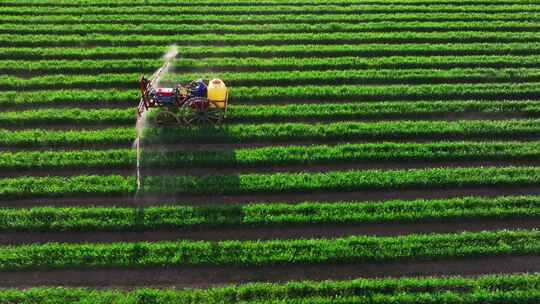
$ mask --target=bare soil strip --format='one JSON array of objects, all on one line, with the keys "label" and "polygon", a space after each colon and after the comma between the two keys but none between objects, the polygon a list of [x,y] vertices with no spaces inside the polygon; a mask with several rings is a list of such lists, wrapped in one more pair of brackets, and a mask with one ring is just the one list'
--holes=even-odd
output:
[{"label": "bare soil strip", "polygon": [[451,233],[465,231],[477,231],[511,229],[531,229],[540,228],[540,218],[534,219],[468,220],[437,222],[399,223],[384,223],[349,225],[330,225],[278,227],[268,228],[213,228],[194,230],[159,230],[115,232],[92,231],[86,232],[0,232],[0,245],[15,245],[35,243],[58,242],[81,243],[100,243],[146,241],[151,242],[176,240],[181,239],[215,241],[230,240],[261,240],[284,239],[315,238],[334,238],[355,235],[392,236],[423,233]]},{"label": "bare soil strip", "polygon": [[275,202],[296,203],[308,201],[333,202],[338,201],[381,201],[399,199],[407,200],[420,199],[430,199],[449,198],[469,196],[495,197],[500,196],[531,195],[540,195],[540,186],[535,187],[479,187],[444,189],[413,189],[369,190],[349,192],[325,192],[303,193],[266,194],[230,195],[200,196],[186,195],[176,196],[164,196],[151,195],[141,196],[136,199],[131,196],[96,196],[45,198],[34,198],[10,199],[0,198],[0,207],[24,207],[47,206],[133,206],[140,207],[162,205],[193,205],[224,204],[266,202]]},{"label": "bare soil strip", "polygon": [[235,284],[251,282],[282,282],[294,280],[348,280],[356,278],[401,277],[443,276],[458,275],[468,276],[490,274],[508,274],[520,272],[540,272],[540,256],[530,255],[528,256],[503,256],[468,259],[374,263],[339,265],[294,265],[263,267],[212,267],[208,266],[149,269],[113,269],[67,270],[4,272],[0,273],[0,286],[5,288],[10,287],[21,288],[39,286],[57,286],[76,287],[131,288],[140,286],[151,287],[203,288],[228,284]]}]

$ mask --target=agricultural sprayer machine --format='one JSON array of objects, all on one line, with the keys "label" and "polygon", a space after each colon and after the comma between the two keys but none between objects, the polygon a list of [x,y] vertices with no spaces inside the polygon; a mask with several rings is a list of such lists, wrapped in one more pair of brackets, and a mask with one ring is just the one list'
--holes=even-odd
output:
[{"label": "agricultural sprayer machine", "polygon": [[201,79],[193,81],[188,84],[178,84],[172,88],[165,88],[157,87],[160,73],[167,68],[167,64],[160,69],[149,79],[146,79],[143,74],[140,79],[141,98],[138,108],[138,116],[140,117],[144,112],[150,108],[159,108],[155,117],[155,122],[160,125],[215,125],[221,123],[226,116],[228,99],[228,90],[224,82],[219,79],[213,79],[209,81]]}]

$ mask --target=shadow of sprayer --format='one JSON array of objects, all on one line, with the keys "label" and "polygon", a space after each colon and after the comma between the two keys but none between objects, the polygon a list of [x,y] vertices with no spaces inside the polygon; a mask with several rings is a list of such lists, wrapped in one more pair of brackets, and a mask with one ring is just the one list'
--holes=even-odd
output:
[{"label": "shadow of sprayer", "polygon": [[[189,127],[181,126],[169,127],[159,126],[147,119],[143,119],[140,128],[140,136],[137,143],[138,157],[137,163],[138,189],[135,200],[137,206],[160,204],[198,204],[204,201],[204,197],[213,198],[238,192],[240,185],[239,173],[235,174],[237,168],[235,147],[232,143],[232,136],[230,129],[227,125],[215,126],[193,126]],[[220,174],[219,171],[226,163],[227,169],[227,174]],[[153,115],[150,110],[147,118]]]}]

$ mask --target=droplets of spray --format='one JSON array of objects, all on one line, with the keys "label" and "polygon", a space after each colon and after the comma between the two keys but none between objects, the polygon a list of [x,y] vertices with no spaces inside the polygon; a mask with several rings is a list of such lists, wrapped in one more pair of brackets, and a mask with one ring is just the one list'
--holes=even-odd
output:
[{"label": "droplets of spray", "polygon": [[[137,187],[136,198],[138,197],[139,191],[141,187],[142,180],[141,169],[141,139],[142,133],[147,123],[147,116],[145,111],[137,118],[136,127],[136,138],[134,142],[133,146],[136,150],[136,158],[137,156],[136,165],[137,183]],[[178,49],[176,45],[171,45],[168,50],[163,56],[164,60],[164,64],[152,75],[150,81],[152,81],[154,86],[158,87],[161,79],[170,71],[171,67],[171,63],[174,58],[178,55]]]},{"label": "droplets of spray", "polygon": [[164,61],[164,63],[162,67],[156,71],[152,77],[156,79],[154,81],[155,87],[159,87],[159,84],[164,77],[166,75],[170,72],[171,72],[172,67],[171,63],[174,58],[178,55],[178,49],[176,45],[171,45],[168,50],[163,57]]}]

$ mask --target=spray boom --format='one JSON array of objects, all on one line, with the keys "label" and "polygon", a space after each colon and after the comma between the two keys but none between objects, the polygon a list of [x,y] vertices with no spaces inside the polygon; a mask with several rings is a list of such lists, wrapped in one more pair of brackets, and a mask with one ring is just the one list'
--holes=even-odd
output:
[{"label": "spray boom", "polygon": [[141,98],[138,109],[138,120],[144,112],[150,108],[161,108],[155,115],[155,122],[159,125],[215,125],[221,123],[226,116],[228,97],[228,90],[224,82],[219,79],[206,80],[200,79],[191,82],[187,84],[178,84],[171,88],[159,87],[159,80],[167,73],[170,68],[172,60],[178,53],[176,49],[172,48],[164,57],[165,61],[161,67],[153,73],[149,80],[142,75],[140,81]]}]

